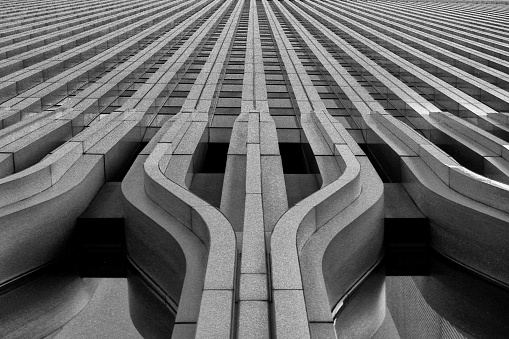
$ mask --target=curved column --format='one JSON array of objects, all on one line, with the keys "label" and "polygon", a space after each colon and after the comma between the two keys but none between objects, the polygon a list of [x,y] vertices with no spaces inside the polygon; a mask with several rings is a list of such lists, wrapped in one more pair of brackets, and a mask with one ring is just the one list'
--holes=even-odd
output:
[{"label": "curved column", "polygon": [[[271,239],[271,266],[276,328],[276,337],[281,338],[336,338],[331,311],[344,294],[374,265],[381,259],[382,251],[383,186],[361,150],[336,120],[329,115],[286,37],[280,34],[277,40],[281,51],[285,51],[285,67],[295,69],[299,77],[289,77],[296,95],[301,113],[301,122],[304,133],[318,162],[323,184],[320,190],[298,203],[284,214],[275,226]],[[366,241],[371,240],[368,252],[362,247],[346,246],[351,236],[361,236],[363,241],[358,242],[366,245]],[[352,272],[349,268],[349,260],[364,251]],[[385,315],[384,310],[378,310],[380,321],[374,325],[373,331],[377,330]],[[332,282],[339,276],[343,278],[339,288]],[[272,19],[275,30],[282,31],[276,20]],[[266,12],[273,17],[269,5],[264,1]],[[356,231],[362,227],[366,233]],[[282,7],[275,2],[274,7]],[[361,167],[364,173],[361,180]]]},{"label": "curved column", "polygon": [[[328,326],[332,326],[332,321],[340,307],[339,303],[344,299],[357,282],[362,280],[380,260],[383,242],[383,186],[374,169],[365,155],[359,153],[355,155],[345,142],[334,145],[339,152],[335,156],[341,165],[341,175],[334,183],[356,181],[357,191],[349,192],[353,198],[349,204],[333,203],[328,204],[331,211],[336,214],[321,226],[319,222],[319,209],[315,209],[316,231],[310,235],[301,228],[298,232],[298,243],[304,244],[299,250],[300,263],[304,286],[304,292],[309,318],[316,328],[323,330]],[[365,332],[355,334],[367,338],[377,331],[385,316],[384,307],[378,306],[373,310],[370,322],[362,327]],[[348,189],[344,186],[337,191],[343,199],[349,195]],[[339,123],[335,134],[344,135],[348,133]],[[336,330],[343,334],[343,325],[339,320],[336,324]],[[385,301],[382,297],[378,305],[385,305]],[[319,337],[317,332],[313,337]]]},{"label": "curved column", "polygon": [[[145,179],[145,191],[148,197],[169,214],[175,217],[181,224],[190,229],[205,245],[208,250],[208,255],[196,335],[198,338],[205,329],[200,329],[200,321],[206,326],[210,326],[210,316],[221,310],[222,320],[215,327],[216,332],[211,332],[207,330],[210,336],[215,337],[228,336],[231,330],[230,317],[232,310],[234,275],[236,255],[235,246],[235,235],[227,219],[216,209],[193,194],[187,189],[165,175],[172,156],[179,152],[179,138],[191,135],[198,137],[194,141],[188,140],[182,147],[191,147],[188,145],[196,145],[201,138],[207,122],[197,114],[196,121],[191,119],[193,114],[184,112],[164,135],[144,163]],[[197,129],[197,133],[191,133],[192,129]]]},{"label": "curved column", "polygon": [[[123,113],[111,114],[108,118],[94,125],[53,151],[41,161],[23,170],[0,179],[0,189],[2,193],[0,217],[4,226],[2,230],[4,234],[2,238],[5,243],[1,248],[8,254],[2,262],[5,267],[2,283],[47,262],[59,255],[69,244],[75,220],[88,205],[101,186],[118,164],[109,160],[119,146],[139,142],[141,138],[141,132],[137,124],[140,118],[140,114],[130,111]],[[46,232],[42,238],[33,238],[33,232],[39,233]],[[63,203],[66,208],[49,208],[48,204],[55,206]],[[32,243],[30,251],[22,251],[28,243]],[[53,230],[48,233],[48,226]],[[13,271],[6,268],[12,266]],[[20,261],[25,263],[20,265]]]},{"label": "curved column", "polygon": [[[84,211],[107,178],[119,165],[115,160],[118,147],[124,148],[141,141],[141,129],[137,126],[141,115],[133,111],[113,113],[109,118],[90,127],[84,132],[74,137],[49,154],[39,162],[20,171],[6,176],[0,180],[0,189],[3,193],[0,210],[1,253],[2,259],[0,264],[2,273],[0,280],[3,287],[15,284],[26,276],[30,277],[54,262],[69,251],[77,217]],[[30,145],[32,141],[37,143],[38,136],[36,132],[32,136],[35,140],[26,139],[25,145]],[[83,308],[87,301],[81,300],[75,306],[79,309]],[[71,311],[64,320],[67,321],[77,313]],[[43,321],[44,317],[38,317],[33,326],[37,327],[37,321]],[[3,140],[8,139],[12,134],[6,133]],[[62,326],[62,323],[56,322],[53,326]],[[3,324],[8,327],[13,324]]]},{"label": "curved column", "polygon": [[[150,239],[158,236],[157,229],[164,228],[167,240],[176,239],[176,252],[168,252],[167,248],[172,245],[173,241],[163,242],[155,250],[159,258],[167,258],[162,262],[168,262],[173,269],[181,271],[179,281],[168,277],[172,270],[165,271],[147,261],[147,255],[132,247],[136,262],[145,263],[144,268],[148,269],[146,280],[156,279],[161,285],[166,281],[167,294],[174,296],[174,309],[176,316],[171,337],[178,338],[228,338],[233,330],[234,292],[236,261],[236,239],[231,224],[221,212],[189,191],[189,185],[200,161],[199,154],[196,150],[200,143],[207,143],[209,139],[208,129],[209,117],[207,112],[211,104],[215,85],[218,79],[226,54],[219,51],[229,45],[242,7],[241,2],[235,4],[230,1],[222,5],[222,10],[208,20],[204,27],[211,27],[219,14],[232,6],[236,6],[223,29],[215,46],[197,78],[179,114],[165,124],[143,152],[146,156],[136,161],[143,167],[144,176],[142,193],[138,185],[136,189],[143,198],[162,212],[163,219],[154,219],[157,215],[150,209],[141,210],[157,223],[152,222],[145,225],[149,238],[139,239],[149,247]],[[146,98],[135,106],[150,108],[154,99],[163,88],[154,88],[149,93]],[[175,75],[179,65],[168,61],[168,77]],[[136,219],[127,222],[132,226],[133,244],[139,235],[133,224]],[[193,50],[189,49],[186,55],[182,54],[178,57],[185,59]],[[144,206],[132,199],[132,205]],[[168,281],[176,281],[172,286],[168,285]],[[126,188],[131,185],[125,181]],[[181,270],[185,262],[185,271]],[[199,43],[198,38],[193,44]],[[204,110],[199,112],[194,109]]]},{"label": "curved column", "polygon": [[[395,149],[402,149],[400,145],[406,148],[406,153],[400,153],[402,164],[402,179],[405,187],[421,211],[431,219],[431,244],[436,250],[495,281],[504,285],[508,285],[508,272],[503,264],[507,259],[507,227],[508,217],[507,203],[509,186],[476,174],[461,166],[451,157],[406,125],[387,115],[373,112],[372,117],[384,128],[385,134],[384,139]],[[472,251],[477,255],[471,255]]]},{"label": "curved column", "polygon": [[[473,219],[482,224],[480,215],[488,208],[493,207],[504,213],[507,198],[506,185],[479,175],[461,166],[452,158],[405,124],[380,109],[359,110],[367,129],[366,144],[378,143],[381,138],[401,160],[404,185],[418,206],[432,221],[432,247],[477,270],[490,271],[494,278],[500,282],[503,275],[497,267],[500,264],[491,265],[486,261],[481,264],[481,256],[487,259],[486,250],[493,256],[494,247],[488,245],[489,241],[481,245],[479,239],[474,240],[469,230],[460,235],[465,221],[458,215],[453,222],[451,213],[442,213],[435,195],[423,196],[433,187],[432,191],[437,192],[438,186],[432,185],[428,179],[438,177],[425,175],[422,166],[422,161],[437,169],[434,173],[441,177],[439,187],[443,184],[454,192],[449,199],[455,201],[448,210],[453,211],[459,208],[457,204],[463,205],[460,210],[469,209]],[[419,115],[411,114],[405,118],[428,136],[431,129],[443,130],[456,138],[473,152],[484,155],[488,166],[488,175],[505,180],[506,166],[504,156],[506,141],[501,140],[476,127],[440,111],[435,106],[403,83],[401,79],[396,78],[332,32],[328,27],[338,27],[377,51],[381,51],[384,47],[375,47],[374,43],[353,30],[326,16],[323,25],[309,14],[322,15],[316,9],[326,10],[322,2],[314,5],[303,5],[310,11],[306,13],[295,4],[287,4],[311,22],[346,53],[358,59],[362,66],[388,87]],[[467,103],[474,102],[458,89],[443,85],[440,90],[455,91],[459,94],[453,98],[472,109],[471,114],[466,115],[464,120],[478,124],[482,128],[494,133],[494,126],[500,126],[503,130],[505,121],[504,114],[495,111],[484,105],[474,107]],[[494,257],[505,257],[500,237],[505,231],[505,217],[495,211],[497,221],[489,222],[492,228],[491,232],[483,228],[484,232],[498,235],[491,238],[499,252]],[[340,83],[340,76],[348,80],[348,75],[332,57],[324,58],[317,54],[324,65],[331,64],[339,74],[331,67],[329,72]],[[411,134],[405,137],[403,133],[397,134],[392,127],[393,123]],[[483,248],[474,259],[467,254],[474,248],[478,249]],[[457,192],[467,198],[464,202],[454,199]],[[453,236],[460,237],[463,241],[452,244]],[[414,66],[406,63],[402,69],[414,70]],[[476,201],[482,203],[474,208],[468,201]],[[487,126],[496,118],[497,122],[491,127]],[[379,113],[369,115],[369,111],[379,111]],[[450,172],[454,180],[451,189]],[[394,63],[398,57],[391,54]],[[320,45],[315,43],[316,48],[320,51]],[[495,167],[490,174],[490,165]],[[440,171],[438,163],[444,165]],[[417,144],[426,145],[420,149]],[[368,107],[375,107],[368,102]],[[487,216],[485,220],[493,220]],[[359,93],[362,98],[367,97]]]},{"label": "curved column", "polygon": [[[331,154],[338,163],[339,172],[331,174],[336,178],[327,180],[320,190],[298,203],[281,217],[275,227],[271,239],[272,277],[278,337],[294,336],[318,338],[335,337],[333,326],[332,310],[336,304],[356,282],[374,265],[380,260],[382,243],[383,188],[373,169],[365,156],[356,156],[342,139],[324,112],[317,112],[317,124],[326,127],[336,155]],[[285,307],[284,301],[299,298],[303,313],[300,318],[291,320],[297,307]],[[311,330],[307,336],[302,334],[306,325]],[[322,177],[331,171],[321,168]],[[381,321],[374,326],[375,332]],[[286,328],[285,324],[291,324],[291,328]],[[383,321],[383,311],[380,316]]]}]

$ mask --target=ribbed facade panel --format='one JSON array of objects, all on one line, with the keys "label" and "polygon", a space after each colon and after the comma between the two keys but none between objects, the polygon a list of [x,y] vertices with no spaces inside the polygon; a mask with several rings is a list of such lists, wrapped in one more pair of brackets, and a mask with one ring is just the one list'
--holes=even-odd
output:
[{"label": "ribbed facade panel", "polygon": [[[413,315],[424,323],[391,332],[403,306],[387,302],[383,279],[359,305],[366,313],[355,320],[345,308],[348,300],[384,257],[384,232],[390,219],[429,221],[429,244],[433,250],[499,286],[509,286],[509,42],[509,1],[398,1],[268,0],[0,1],[0,291],[11,291],[34,273],[63,258],[74,248],[79,218],[122,219],[131,288],[131,317],[142,335],[181,338],[358,338],[395,336],[461,338],[462,332],[427,305],[412,281],[391,282],[392,291],[402,289],[418,304]],[[82,299],[65,302],[77,308],[51,325],[35,325],[30,331],[6,317],[5,337],[45,336],[61,326],[86,304],[88,293]],[[151,309],[157,310],[159,326],[145,316]]]}]

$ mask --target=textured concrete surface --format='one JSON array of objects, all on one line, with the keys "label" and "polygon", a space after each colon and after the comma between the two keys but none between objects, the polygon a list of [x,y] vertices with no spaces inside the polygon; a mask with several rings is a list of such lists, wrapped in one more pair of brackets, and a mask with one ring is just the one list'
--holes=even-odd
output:
[{"label": "textured concrete surface", "polygon": [[[504,1],[444,0],[412,1],[254,0],[38,1],[1,2],[0,32],[0,292],[21,290],[33,274],[72,250],[76,219],[95,211],[97,217],[124,216],[127,257],[133,271],[129,274],[131,306],[135,326],[146,337],[202,338],[255,337],[301,338],[398,337],[383,292],[383,278],[365,299],[359,287],[384,256],[384,217],[429,219],[431,247],[495,283],[509,286],[508,260],[509,218],[509,67],[507,7]],[[57,338],[78,337],[92,327],[100,332],[104,326],[86,312],[62,330]],[[121,286],[102,285],[91,305],[111,300]],[[111,319],[114,307],[99,310],[99,318]],[[29,325],[47,332],[41,315]],[[58,310],[83,307],[85,297]],[[121,187],[121,194],[105,194],[108,186]],[[128,330],[123,321],[111,327]],[[349,298],[357,292],[361,297],[349,304]],[[340,312],[348,319],[334,323]]]},{"label": "textured concrete surface", "polygon": [[74,318],[55,334],[54,339],[66,339],[70,338],[83,339],[100,339],[104,338],[121,339],[139,339],[143,338],[137,331],[132,322],[129,315],[127,283],[126,279],[117,279],[110,278],[101,280],[92,298],[86,307]]}]

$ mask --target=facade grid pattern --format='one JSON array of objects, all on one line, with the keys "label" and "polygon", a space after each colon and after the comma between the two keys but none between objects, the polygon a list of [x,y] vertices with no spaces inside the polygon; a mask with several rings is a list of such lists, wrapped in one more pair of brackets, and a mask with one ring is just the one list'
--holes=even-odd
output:
[{"label": "facade grid pattern", "polygon": [[[500,289],[509,287],[509,45],[509,1],[500,0],[342,0],[184,0],[166,1],[0,0],[0,271],[0,306],[27,284],[77,251],[79,223],[121,219],[123,257],[127,262],[131,316],[140,333],[148,337],[197,338],[376,338],[423,337],[458,338],[479,334],[478,329],[425,305],[425,290],[432,280],[405,278],[398,281],[378,277],[381,260],[406,247],[419,248],[422,244]],[[50,324],[40,310],[21,311],[34,322],[29,327],[12,317],[15,308],[0,318],[0,338],[47,337],[84,308],[94,288],[74,272],[74,286],[60,296],[71,312],[56,311]],[[394,247],[387,238],[389,225],[401,223],[414,228],[411,220],[425,221],[429,236]],[[403,303],[389,298],[390,290],[405,293],[419,305],[414,317],[423,317],[415,328],[398,326]],[[363,295],[361,286],[371,286],[372,292],[358,304],[348,302],[354,294]],[[509,337],[508,325],[489,335]],[[106,229],[102,225],[95,236],[98,243]],[[146,312],[154,312],[154,319],[145,319]]]}]

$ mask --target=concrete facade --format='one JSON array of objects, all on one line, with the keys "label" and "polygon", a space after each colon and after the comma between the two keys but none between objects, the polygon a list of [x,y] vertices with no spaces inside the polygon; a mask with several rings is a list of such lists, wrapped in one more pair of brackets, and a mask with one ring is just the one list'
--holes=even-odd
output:
[{"label": "concrete facade", "polygon": [[[393,319],[386,299],[385,276],[378,271],[384,256],[424,245],[496,286],[509,288],[509,43],[509,4],[504,1],[287,1],[266,0],[24,1],[1,1],[0,22],[0,304],[9,304],[11,315],[0,315],[0,338],[46,338],[77,314],[92,296],[96,283],[83,281],[72,268],[56,302],[54,322],[48,322],[43,313],[21,310],[12,306],[17,292],[26,289],[32,276],[76,252],[78,219],[123,222],[122,249],[125,245],[131,319],[144,337],[201,338],[396,338],[408,336]],[[387,239],[389,224],[403,224],[411,236],[424,219],[427,235],[394,248]],[[433,331],[442,337],[460,338],[471,329],[450,315]],[[439,312],[422,303],[426,282],[410,283],[412,297],[429,320]],[[355,292],[361,297],[357,303],[347,303]],[[403,283],[391,281],[399,290]]]}]

